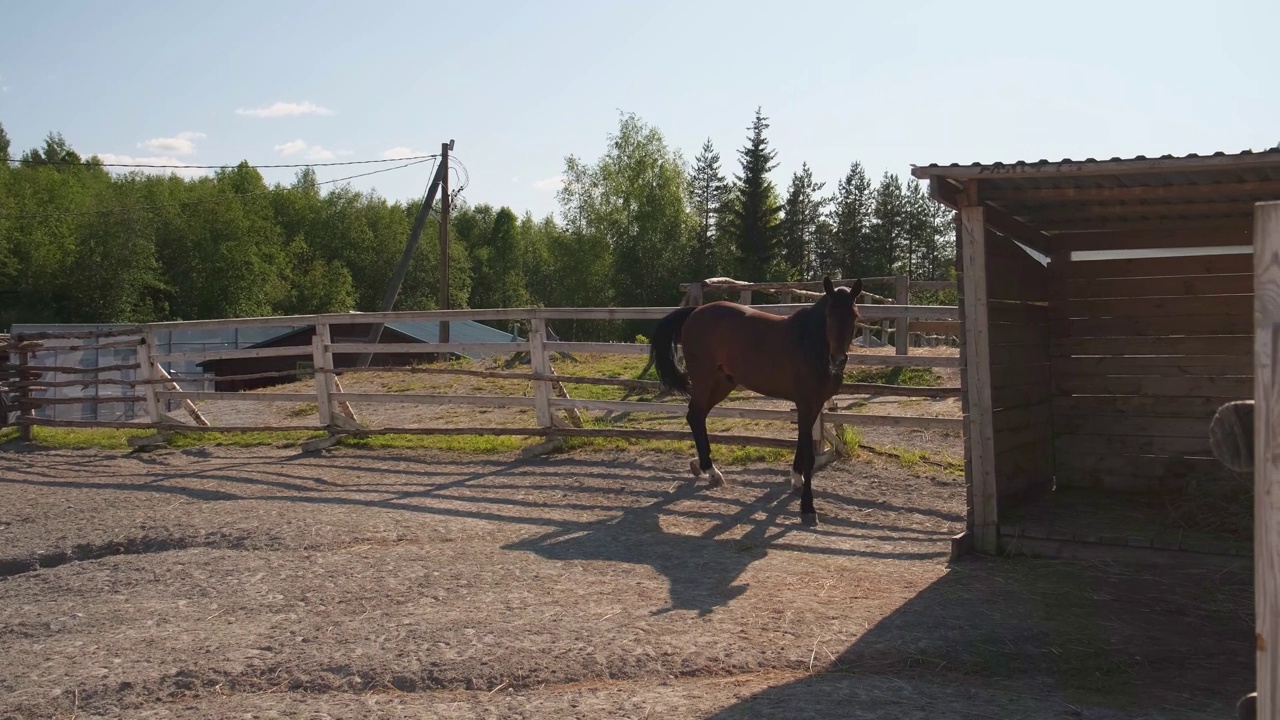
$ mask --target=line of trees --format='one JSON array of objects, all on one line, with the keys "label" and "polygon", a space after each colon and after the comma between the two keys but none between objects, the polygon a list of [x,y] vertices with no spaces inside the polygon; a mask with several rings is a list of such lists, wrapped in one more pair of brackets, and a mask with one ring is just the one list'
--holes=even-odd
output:
[{"label": "line of trees", "polygon": [[[679,283],[725,275],[752,281],[909,274],[919,279],[945,279],[954,275],[953,215],[928,197],[916,181],[886,173],[875,187],[857,161],[829,195],[805,163],[782,195],[770,178],[778,163],[766,137],[767,120],[758,109],[736,170],[729,178],[710,139],[690,166],[659,130],[626,113],[595,163],[566,157],[560,221],[487,204],[458,203],[452,211],[450,293],[451,307],[669,305],[679,302]],[[0,125],[0,328],[16,322],[128,322],[376,310],[417,211],[417,201],[400,202],[342,185],[322,192],[312,168],[301,169],[291,183],[270,185],[247,163],[192,179],[140,172],[111,173],[94,157],[85,160],[56,132],[12,162],[9,139]],[[395,309],[435,308],[438,256],[436,242],[421,242],[403,284]],[[561,336],[580,339],[626,338],[644,330],[632,324],[574,323],[556,330]],[[423,237],[435,237],[437,213],[428,222]]]}]

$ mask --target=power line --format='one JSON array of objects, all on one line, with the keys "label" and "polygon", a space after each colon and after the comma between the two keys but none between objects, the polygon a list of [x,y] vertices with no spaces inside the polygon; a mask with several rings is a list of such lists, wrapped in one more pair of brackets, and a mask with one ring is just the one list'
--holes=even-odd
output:
[{"label": "power line", "polygon": [[[21,159],[12,159],[8,162],[32,165],[95,166],[105,167],[170,169],[238,169],[241,164],[229,165],[203,165],[94,162],[90,160],[75,161],[67,160]],[[392,158],[312,163],[246,165],[253,169],[277,169],[311,167],[328,167],[410,161],[419,161],[440,158],[440,154],[421,155]]]},{"label": "power line", "polygon": [[[247,193],[220,195],[194,200],[146,205],[130,206],[83,211],[59,212],[19,215],[0,215],[0,217],[17,220],[57,217],[83,216],[149,210],[198,204],[250,197],[275,192],[275,188]],[[427,162],[441,156],[433,155],[394,167],[381,169],[349,176],[311,183],[310,187],[332,184],[392,171]]]}]

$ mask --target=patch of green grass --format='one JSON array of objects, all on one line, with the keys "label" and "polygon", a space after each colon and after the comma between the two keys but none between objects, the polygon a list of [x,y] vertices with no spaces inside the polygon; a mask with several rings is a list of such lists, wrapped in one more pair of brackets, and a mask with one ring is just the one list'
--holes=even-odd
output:
[{"label": "patch of green grass", "polygon": [[919,465],[929,456],[924,451],[895,447],[891,449],[904,467],[913,467]]},{"label": "patch of green grass", "polygon": [[167,444],[171,447],[186,448],[209,446],[242,447],[290,447],[298,445],[307,440],[324,436],[328,433],[321,431],[273,431],[272,430],[227,433],[185,432],[174,433]]},{"label": "patch of green grass", "polygon": [[[127,448],[127,438],[152,434],[150,429],[131,430],[110,428],[60,428],[36,426],[32,428],[32,445],[55,449],[107,449],[111,450]],[[18,435],[17,429],[13,428],[6,432],[5,441],[16,439]]]},{"label": "patch of green grass", "polygon": [[296,418],[305,417],[318,413],[318,403],[310,402],[312,403],[302,403],[293,407],[286,411],[286,415],[291,418]]},{"label": "patch of green grass", "polygon": [[861,429],[845,425],[847,426],[842,426],[839,436],[844,445],[845,449],[844,456],[849,457],[855,455],[859,452],[863,439]]},{"label": "patch of green grass", "polygon": [[[153,429],[81,428],[56,428],[36,426],[32,428],[32,445],[54,449],[84,449],[123,450],[130,449],[127,442],[129,437],[141,437],[155,434]],[[231,433],[181,432],[174,433],[168,443],[170,447],[185,448],[208,446],[256,447],[265,446],[280,446],[285,447],[299,444],[308,439],[325,435],[322,431],[256,431]],[[0,443],[15,440],[18,436],[17,428],[9,428],[0,434]]]},{"label": "patch of green grass", "polygon": [[480,435],[379,435],[359,437],[346,437],[339,441],[341,445],[366,449],[430,449],[479,454],[492,454],[516,451],[524,447],[542,441],[537,437]]},{"label": "patch of green grass", "polygon": [[[942,378],[937,372],[930,368],[862,367],[846,373],[846,382],[859,383],[891,384],[903,386],[924,387],[936,387],[940,385]],[[850,363],[856,362],[856,356],[850,356]],[[895,372],[900,370],[895,383],[893,377]]]}]

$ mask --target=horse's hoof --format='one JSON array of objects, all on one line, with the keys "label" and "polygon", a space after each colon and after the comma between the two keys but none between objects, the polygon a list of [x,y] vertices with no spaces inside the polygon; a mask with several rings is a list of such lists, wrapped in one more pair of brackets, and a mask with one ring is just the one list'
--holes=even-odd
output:
[{"label": "horse's hoof", "polygon": [[801,513],[801,520],[802,524],[808,527],[815,527],[819,524],[816,512],[811,513]]},{"label": "horse's hoof", "polygon": [[690,468],[691,472],[694,477],[701,477],[703,473],[702,472],[699,466],[699,462],[696,458],[690,461]]},{"label": "horse's hoof", "polygon": [[723,474],[713,465],[709,472],[710,481],[710,485],[714,487],[718,487],[725,484],[725,480]]}]

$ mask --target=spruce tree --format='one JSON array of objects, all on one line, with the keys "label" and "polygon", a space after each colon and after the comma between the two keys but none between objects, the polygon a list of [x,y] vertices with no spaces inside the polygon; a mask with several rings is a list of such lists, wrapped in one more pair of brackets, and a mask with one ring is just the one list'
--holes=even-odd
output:
[{"label": "spruce tree", "polygon": [[906,243],[907,227],[907,200],[899,177],[886,171],[876,189],[872,212],[874,224],[869,236],[866,253],[867,275],[872,276],[886,276],[909,273],[910,268],[910,254]]},{"label": "spruce tree", "polygon": [[876,275],[868,271],[870,266],[872,215],[874,197],[871,183],[860,163],[855,161],[838,184],[831,214],[831,236],[829,265],[830,271],[845,278],[853,278]]},{"label": "spruce tree", "polygon": [[737,262],[736,277],[747,282],[772,279],[774,240],[776,226],[781,207],[777,200],[777,192],[768,174],[777,167],[775,150],[770,150],[764,133],[769,125],[758,106],[747,146],[739,151],[741,174],[735,174],[736,187],[729,215],[731,222]]},{"label": "spruce tree", "polygon": [[690,209],[694,219],[694,235],[691,245],[691,255],[689,266],[692,273],[691,279],[705,279],[723,274],[726,269],[726,252],[722,246],[723,232],[721,219],[730,193],[730,187],[720,168],[720,154],[715,150],[710,138],[706,139],[695,161],[690,180]]},{"label": "spruce tree", "polygon": [[794,174],[789,187],[782,221],[779,227],[781,264],[780,275],[790,280],[805,280],[814,279],[818,272],[818,233],[828,199],[818,196],[826,183],[814,181],[811,169],[803,162],[801,170]]}]

